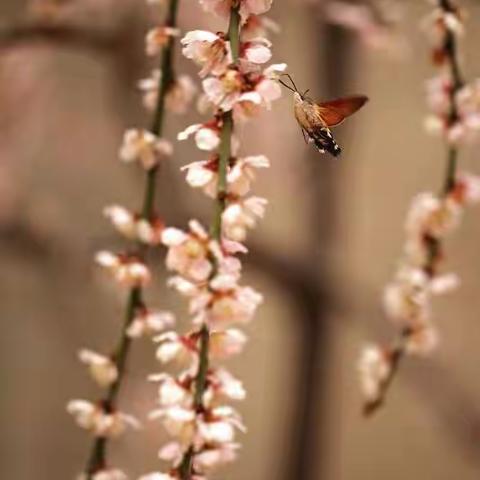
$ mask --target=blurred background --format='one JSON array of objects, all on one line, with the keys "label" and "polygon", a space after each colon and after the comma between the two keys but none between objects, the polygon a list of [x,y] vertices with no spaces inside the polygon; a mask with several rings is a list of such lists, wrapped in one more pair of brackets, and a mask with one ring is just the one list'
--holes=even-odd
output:
[{"label": "blurred background", "polygon": [[[402,248],[404,218],[412,196],[419,191],[440,189],[445,165],[445,146],[424,132],[425,80],[434,74],[428,42],[420,28],[421,19],[432,10],[427,1],[398,1],[404,11],[400,18],[378,19],[378,39],[332,24],[319,1],[277,0],[269,16],[280,24],[283,31],[273,38],[275,61],[285,61],[299,86],[320,98],[362,92],[372,98],[369,106],[336,131],[345,153],[339,161],[319,154],[306,145],[292,115],[290,91],[256,122],[243,129],[243,154],[267,153],[273,168],[259,176],[254,192],[271,200],[266,219],[249,238],[251,250],[244,280],[265,293],[266,301],[248,332],[251,340],[245,353],[228,364],[244,381],[249,397],[239,408],[249,428],[239,460],[219,473],[218,478],[329,480],[478,479],[480,471],[480,327],[479,210],[468,211],[460,232],[448,241],[446,267],[461,274],[462,289],[434,305],[442,337],[441,347],[430,360],[407,360],[383,410],[371,420],[362,419],[356,368],[357,355],[365,342],[390,339],[394,330],[383,317],[380,292],[393,273]],[[2,423],[0,477],[18,480],[62,480],[74,478],[84,465],[92,439],[64,412],[67,399],[100,396],[75,356],[82,346],[108,353],[118,336],[125,298],[96,272],[91,258],[97,249],[122,245],[100,212],[105,204],[118,203],[138,209],[143,187],[142,172],[118,164],[117,151],[125,128],[147,123],[135,82],[149,72],[143,53],[143,35],[152,21],[142,0],[63,0],[53,18],[46,1],[1,0],[0,7],[0,309],[3,331],[0,341]],[[178,167],[203,157],[190,143],[176,144],[176,155],[159,177],[158,210],[170,225],[183,226],[191,216],[208,220],[212,206],[200,193],[187,188]],[[114,463],[135,477],[160,467],[156,452],[165,439],[161,425],[146,421],[142,432],[128,434],[111,444]],[[145,381],[147,374],[159,370],[150,340],[135,343],[120,407],[143,419],[154,404],[155,388]],[[462,44],[464,71],[470,80],[479,73],[480,4],[464,0],[469,13],[466,36]],[[182,330],[188,321],[183,300],[164,287],[166,275],[160,251],[153,260],[156,285],[147,292],[152,305],[177,311]],[[183,30],[213,26],[192,0],[181,1],[180,25]],[[168,115],[167,139],[202,117],[194,112],[182,117]],[[477,147],[469,146],[461,151],[461,168],[479,174]],[[195,67],[178,55],[177,71],[195,74]]]}]

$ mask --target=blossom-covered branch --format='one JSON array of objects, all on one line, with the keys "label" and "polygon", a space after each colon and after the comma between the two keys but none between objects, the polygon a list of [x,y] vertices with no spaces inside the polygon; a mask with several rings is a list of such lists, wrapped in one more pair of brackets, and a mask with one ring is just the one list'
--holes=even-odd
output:
[{"label": "blossom-covered branch", "polygon": [[183,334],[172,331],[159,335],[157,357],[163,364],[177,359],[186,368],[174,377],[162,372],[151,377],[159,386],[158,408],[151,413],[152,418],[161,420],[167,430],[175,439],[160,450],[160,458],[171,464],[165,473],[153,473],[143,476],[143,480],[203,479],[212,469],[235,459],[239,445],[235,440],[237,430],[243,431],[244,427],[238,412],[225,402],[244,399],[245,393],[242,383],[215,361],[241,352],[246,341],[246,335],[234,325],[250,322],[263,299],[252,287],[240,285],[241,263],[237,255],[247,251],[242,244],[248,232],[264,214],[266,199],[248,195],[257,169],[269,167],[269,160],[263,155],[238,157],[239,141],[234,128],[237,123],[247,121],[282,95],[277,80],[285,65],[273,65],[264,69],[262,65],[271,59],[270,41],[265,38],[267,31],[275,27],[272,22],[258,16],[270,8],[271,0],[200,0],[203,9],[229,19],[228,31],[216,33],[198,30],[187,33],[182,40],[184,55],[199,65],[204,91],[200,104],[213,112],[213,118],[205,123],[192,125],[178,135],[179,141],[194,136],[198,149],[211,153],[207,159],[184,166],[188,184],[214,199],[214,210],[209,232],[196,220],[190,221],[188,232],[169,227],[162,233],[162,241],[168,248],[166,265],[177,274],[169,280],[169,284],[189,300],[189,311],[192,316],[193,329]]},{"label": "blossom-covered branch", "polygon": [[437,346],[437,331],[432,322],[432,300],[434,296],[443,294],[455,289],[460,281],[454,273],[440,273],[440,267],[445,257],[444,248],[444,238],[458,227],[465,207],[480,200],[480,177],[457,172],[457,161],[460,144],[480,128],[480,81],[465,86],[459,67],[457,41],[463,30],[463,12],[450,0],[435,0],[436,5],[426,24],[433,41],[433,61],[439,70],[439,75],[428,82],[428,98],[432,113],[427,119],[427,129],[442,135],[447,145],[447,165],[444,183],[439,196],[429,192],[420,194],[414,198],[406,223],[407,238],[403,258],[394,280],[385,288],[384,301],[387,315],[393,320],[400,330],[397,340],[388,347],[373,345],[364,349],[359,366],[363,390],[366,398],[364,409],[365,414],[372,414],[384,403],[386,395],[402,361],[406,355],[427,355]]},{"label": "blossom-covered branch", "polygon": [[[126,365],[133,339],[142,336],[156,334],[172,324],[174,320],[172,315],[168,312],[154,310],[146,306],[143,291],[152,278],[146,262],[146,255],[149,247],[159,245],[164,227],[154,210],[156,187],[156,178],[160,163],[172,154],[172,145],[161,137],[165,110],[184,111],[185,102],[191,99],[193,90],[189,82],[183,77],[174,76],[172,61],[174,38],[179,35],[176,25],[178,0],[170,0],[165,25],[155,28],[148,33],[146,40],[146,50],[149,55],[156,56],[161,53],[161,70],[155,70],[150,79],[143,80],[140,85],[142,91],[148,83],[143,102],[154,111],[150,130],[132,129],[126,131],[120,153],[121,161],[138,163],[146,173],[145,195],[140,212],[135,213],[119,205],[112,205],[105,208],[104,213],[122,235],[132,242],[131,247],[121,254],[103,251],[96,255],[96,262],[105,269],[117,283],[129,290],[124,322],[117,345],[111,357],[88,350],[81,350],[79,359],[86,364],[95,381],[108,391],[98,403],[75,399],[68,404],[68,411],[73,415],[80,426],[92,432],[94,440],[83,476],[89,480],[123,480],[127,477],[122,471],[110,466],[107,459],[107,446],[110,438],[118,436],[129,426],[138,427],[139,423],[132,417],[118,410],[118,397],[125,380]],[[149,1],[158,7],[159,1]]]}]

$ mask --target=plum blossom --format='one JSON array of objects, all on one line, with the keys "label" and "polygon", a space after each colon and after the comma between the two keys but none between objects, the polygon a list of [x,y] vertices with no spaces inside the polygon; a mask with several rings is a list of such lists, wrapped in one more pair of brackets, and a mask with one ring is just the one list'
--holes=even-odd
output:
[{"label": "plum blossom", "polygon": [[160,244],[164,225],[163,221],[158,218],[145,219],[123,207],[119,205],[110,205],[104,208],[104,214],[111,222],[117,231],[129,239],[138,241],[152,246]]},{"label": "plum blossom", "polygon": [[149,379],[154,382],[158,383],[158,403],[163,407],[168,407],[178,405],[188,406],[192,404],[192,397],[190,391],[181,384],[182,383],[172,376],[165,373],[155,375],[151,375]]},{"label": "plum blossom", "polygon": [[247,230],[255,227],[258,219],[263,218],[266,206],[268,202],[265,198],[253,196],[246,199],[230,203],[222,215],[224,234],[227,238],[241,242],[245,240],[247,234]]},{"label": "plum blossom", "polygon": [[148,170],[156,166],[160,160],[169,158],[173,152],[173,148],[170,142],[164,139],[161,139],[149,131],[137,129],[130,129],[125,132],[122,146],[120,150],[120,158],[124,163],[138,162],[142,165],[144,169]]},{"label": "plum blossom", "polygon": [[[173,155],[173,145],[159,135],[164,129],[165,109],[178,113],[184,113],[194,98],[197,89],[191,78],[185,75],[174,75],[173,58],[174,39],[180,36],[180,31],[176,26],[178,2],[172,0],[164,12],[165,23],[153,28],[146,34],[146,55],[155,56],[162,52],[163,77],[161,70],[154,70],[150,77],[139,82],[139,87],[143,94],[143,104],[154,112],[150,129],[131,128],[125,131],[118,155],[122,162],[139,164],[143,168],[144,186],[143,201],[138,214],[118,204],[108,205],[103,212],[117,231],[130,241],[125,251],[117,254],[107,250],[97,252],[95,262],[104,269],[115,282],[128,289],[124,321],[121,326],[120,339],[111,357],[86,349],[79,351],[79,360],[85,364],[93,380],[106,390],[99,401],[73,400],[68,403],[67,410],[73,417],[78,426],[91,432],[94,437],[90,456],[85,470],[79,478],[83,480],[127,480],[127,476],[120,470],[110,467],[109,454],[109,439],[120,435],[128,428],[139,428],[139,423],[135,418],[118,410],[119,397],[128,368],[129,346],[134,339],[144,336],[156,336],[167,328],[172,328],[175,319],[171,313],[147,307],[144,289],[151,281],[151,273],[145,261],[152,246],[158,246],[165,236],[165,225],[155,212],[157,165]],[[158,385],[162,405],[176,407],[175,403],[180,401],[181,384],[172,382]],[[143,480],[179,480],[179,474],[157,474],[145,475]],[[146,0],[148,4],[157,7],[166,7],[166,0]],[[191,480],[202,480],[199,476],[193,475]],[[192,393],[185,388],[185,395],[191,397]],[[191,373],[187,373],[179,379],[186,379]]]},{"label": "plum blossom", "polygon": [[[192,103],[197,91],[197,87],[191,78],[187,75],[180,75],[173,79],[169,85],[165,98],[165,105],[168,110],[177,114],[184,114]],[[143,105],[147,110],[154,111],[157,105],[158,101],[159,86],[162,80],[162,73],[160,69],[154,69],[149,77],[143,79],[138,82],[138,88],[143,94]]]},{"label": "plum blossom", "polygon": [[178,37],[180,34],[180,29],[166,26],[159,26],[152,29],[147,33],[146,38],[146,54],[150,56],[154,56],[160,53],[167,44],[170,38],[174,37]]},{"label": "plum blossom", "polygon": [[209,74],[220,75],[224,73],[227,68],[232,62],[232,58],[229,43],[225,39],[224,34],[215,34],[209,31],[195,30],[189,32],[182,38],[181,43],[184,46],[182,52],[185,57],[193,60],[198,65],[202,67],[199,73],[200,76],[203,77]]},{"label": "plum blossom", "polygon": [[162,243],[168,247],[168,251],[166,261],[167,268],[195,281],[204,281],[208,278],[212,271],[212,264],[209,258],[209,238],[208,234],[199,222],[191,220],[189,224],[190,232],[187,233],[175,228],[166,228],[162,234]]},{"label": "plum blossom", "polygon": [[210,355],[214,358],[226,358],[238,354],[242,352],[247,340],[246,336],[240,329],[233,328],[222,330],[212,330],[210,338]]},{"label": "plum blossom", "polygon": [[175,437],[184,445],[188,444],[192,441],[195,434],[196,415],[193,409],[184,407],[177,405],[174,405],[154,410],[149,415],[150,419],[154,420],[158,419],[161,420],[166,430],[170,435]]},{"label": "plum blossom", "polygon": [[204,401],[205,405],[212,405],[220,402],[226,399],[231,400],[244,400],[246,396],[246,392],[241,381],[236,378],[227,370],[223,368],[217,368],[212,370],[207,377],[207,382],[208,386],[204,394]]},{"label": "plum blossom", "polygon": [[[256,177],[256,169],[267,168],[270,166],[268,158],[263,155],[252,156],[237,158],[232,158],[227,169],[227,190],[230,195],[239,196],[245,195],[249,192],[252,183]],[[214,156],[210,160],[194,162],[181,168],[187,171],[186,181],[192,188],[201,188],[210,198],[215,198],[218,181],[218,156]]]},{"label": "plum blossom", "polygon": [[[212,107],[213,120],[192,125],[178,134],[178,141],[193,137],[198,148],[210,154],[205,160],[192,162],[182,168],[189,185],[202,191],[216,202],[214,219],[208,232],[198,221],[190,221],[188,231],[167,227],[161,233],[161,241],[167,248],[166,267],[174,273],[167,283],[187,300],[193,326],[191,331],[181,334],[174,331],[166,331],[155,337],[157,359],[163,364],[174,362],[184,369],[175,376],[163,373],[152,375],[150,379],[158,383],[157,408],[151,414],[151,419],[159,419],[173,439],[159,453],[160,458],[171,463],[169,473],[175,478],[183,476],[184,465],[188,465],[191,479],[204,480],[210,471],[235,459],[239,447],[235,436],[246,430],[238,413],[225,402],[244,400],[246,393],[241,381],[228,371],[212,362],[238,354],[243,350],[248,337],[235,326],[250,322],[264,297],[251,286],[241,284],[242,266],[239,255],[248,252],[243,243],[247,229],[253,228],[263,215],[267,201],[257,196],[247,196],[255,179],[257,170],[268,167],[270,161],[263,155],[237,157],[239,140],[233,133],[236,122],[250,119],[262,109],[270,108],[271,102],[280,96],[279,76],[286,68],[285,63],[262,67],[271,57],[271,43],[262,34],[268,29],[274,29],[274,24],[255,16],[271,8],[271,0],[241,0],[236,5],[230,0],[199,0],[206,10],[221,15],[229,15],[232,7],[238,8],[246,32],[234,31],[238,22],[230,22],[229,37],[239,49],[232,49],[226,34],[198,30],[187,33],[182,40],[183,54],[199,66],[204,93]],[[151,480],[158,480],[155,473]]]},{"label": "plum blossom", "polygon": [[138,338],[144,336],[150,336],[155,335],[169,327],[173,326],[175,322],[175,317],[171,312],[150,310],[146,308],[144,308],[138,311],[127,330],[127,335],[132,338]]},{"label": "plum blossom", "polygon": [[217,119],[212,122],[201,124],[195,124],[188,127],[183,131],[179,133],[177,138],[180,142],[187,139],[192,135],[194,135],[196,145],[200,150],[209,151],[215,150],[220,145],[220,129],[221,127]]},{"label": "plum blossom", "polygon": [[407,49],[406,43],[397,31],[397,26],[402,15],[397,2],[386,1],[382,2],[375,1],[373,5],[365,4],[359,4],[334,0],[327,3],[325,7],[325,12],[326,18],[329,22],[346,28],[356,33],[363,44],[367,47],[377,50],[381,50],[399,57],[404,54]]},{"label": "plum blossom", "polygon": [[[257,308],[263,301],[263,296],[250,287],[239,287],[229,290],[206,294],[202,302],[198,303],[195,313],[194,323],[200,324],[205,323],[213,327],[225,326],[233,324],[240,324],[249,323],[255,314]],[[207,301],[209,308],[202,308]]]},{"label": "plum blossom", "polygon": [[136,220],[136,216],[131,212],[127,209],[119,205],[110,205],[105,207],[103,211],[104,215],[108,218],[116,229],[127,238],[131,239],[135,239],[137,235]]},{"label": "plum blossom", "polygon": [[137,257],[124,254],[117,254],[107,251],[101,251],[96,254],[95,259],[98,265],[106,269],[119,284],[124,286],[131,287],[144,286],[150,282],[151,276],[150,272],[147,266],[141,261]]},{"label": "plum blossom", "polygon": [[118,411],[110,412],[106,412],[101,405],[97,405],[85,400],[71,400],[67,406],[67,411],[72,415],[79,426],[91,432],[96,436],[101,437],[116,437],[122,434],[127,428],[140,429],[140,423],[134,417]]},{"label": "plum blossom", "polygon": [[118,371],[116,366],[112,359],[110,358],[87,349],[82,349],[79,353],[79,358],[82,363],[86,364],[93,379],[102,387],[107,387],[116,381],[118,377]]},{"label": "plum blossom", "polygon": [[180,75],[174,79],[170,86],[165,100],[167,109],[172,112],[178,114],[185,114],[193,101],[197,91],[197,87],[189,75]]},{"label": "plum blossom", "polygon": [[405,224],[406,239],[403,257],[393,281],[388,284],[384,293],[384,305],[387,316],[395,322],[399,329],[397,339],[388,348],[372,347],[364,351],[361,361],[362,386],[367,401],[365,413],[370,413],[382,403],[401,359],[406,355],[428,355],[438,346],[439,336],[433,321],[433,297],[454,291],[461,282],[455,273],[441,273],[440,268],[444,255],[444,239],[459,227],[466,207],[480,201],[480,182],[478,176],[457,172],[458,149],[462,140],[480,125],[479,118],[480,106],[477,81],[470,85],[465,85],[459,68],[457,46],[458,36],[463,33],[463,14],[451,1],[433,2],[437,6],[427,22],[432,38],[434,64],[439,67],[439,75],[427,83],[427,99],[431,112],[426,122],[430,129],[436,130],[442,134],[448,145],[446,178],[440,196],[428,191],[414,196]]},{"label": "plum blossom", "polygon": [[241,33],[241,40],[244,41],[252,40],[258,38],[268,38],[270,33],[276,34],[280,33],[280,28],[278,24],[272,20],[264,16],[250,15],[245,23],[242,28]]},{"label": "plum blossom", "polygon": [[[188,32],[182,40],[184,56],[192,60],[202,68],[199,73],[200,78],[209,75],[220,76],[226,73],[229,66],[232,62],[230,43],[225,39],[225,35],[221,32],[216,34],[208,31],[195,30],[197,31]],[[264,38],[257,37],[241,43],[240,50],[240,59],[246,70],[248,67],[248,63],[259,65],[268,62],[272,55],[270,50],[271,42]]]},{"label": "plum blossom", "polygon": [[237,452],[240,447],[237,443],[227,443],[212,447],[209,446],[205,448],[199,453],[194,456],[194,466],[196,470],[210,472],[220,466],[234,461],[237,457]]},{"label": "plum blossom", "polygon": [[197,348],[195,339],[187,335],[181,336],[174,331],[168,331],[156,337],[154,340],[159,345],[156,351],[156,356],[159,361],[164,364],[173,361],[188,364],[193,361],[197,352]]},{"label": "plum blossom", "polygon": [[361,355],[358,366],[360,377],[362,391],[368,401],[376,401],[379,397],[381,385],[388,377],[391,371],[391,365],[388,352],[375,345],[371,345],[364,348]]},{"label": "plum blossom", "polygon": [[206,78],[203,82],[203,87],[206,94],[210,101],[224,111],[228,111],[236,107],[236,112],[240,119],[246,119],[256,114],[260,108],[270,109],[272,101],[279,99],[281,95],[281,90],[277,80],[278,74],[284,71],[284,64],[268,66],[262,73],[252,72],[248,72],[244,74],[236,69],[227,69],[225,73],[218,77],[212,77]]}]

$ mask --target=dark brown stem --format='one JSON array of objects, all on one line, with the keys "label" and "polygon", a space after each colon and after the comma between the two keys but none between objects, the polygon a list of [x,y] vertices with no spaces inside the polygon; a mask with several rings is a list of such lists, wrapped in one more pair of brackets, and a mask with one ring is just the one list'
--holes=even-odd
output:
[{"label": "dark brown stem", "polygon": [[[101,403],[105,411],[112,411],[116,408],[117,398],[125,379],[126,366],[131,346],[132,340],[127,334],[128,329],[135,317],[136,310],[143,305],[142,292],[141,287],[135,287],[130,290],[126,308],[125,319],[117,346],[113,356],[113,360],[117,368],[118,374],[116,381],[112,384]],[[158,136],[162,135],[165,106],[165,99],[174,76],[173,71],[173,58],[174,40],[172,36],[161,54],[161,64],[162,74],[156,108],[150,131]],[[106,454],[108,438],[98,436],[94,441],[86,466],[87,480],[91,480],[94,473],[106,467]],[[142,216],[148,220],[153,216],[158,168],[156,167],[146,173],[145,194],[142,207]],[[175,26],[179,0],[171,0],[166,20],[167,26]],[[137,254],[143,258],[147,248],[142,245],[137,245]]]},{"label": "dark brown stem", "polygon": [[[452,86],[449,93],[449,103],[448,128],[452,127],[459,119],[456,96],[464,83],[458,60],[458,48],[456,36],[451,30],[446,29],[442,48],[445,56],[452,82]],[[398,372],[406,353],[406,341],[410,332],[406,331],[401,334],[396,346],[392,349],[391,369],[387,378],[380,386],[380,392],[378,398],[374,401],[364,405],[364,414],[371,415],[377,411],[384,403],[389,389]],[[445,176],[441,193],[445,198],[455,186],[458,160],[458,147],[451,145],[448,149]],[[426,237],[428,253],[427,260],[423,268],[429,278],[435,277],[437,265],[442,256],[442,244],[438,238]],[[439,0],[439,7],[446,13],[455,13],[456,9],[450,0]]]}]

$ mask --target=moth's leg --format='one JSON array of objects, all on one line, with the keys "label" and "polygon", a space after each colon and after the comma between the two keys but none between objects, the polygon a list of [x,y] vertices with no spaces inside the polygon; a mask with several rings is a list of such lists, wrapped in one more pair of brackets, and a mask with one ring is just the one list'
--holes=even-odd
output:
[{"label": "moth's leg", "polygon": [[309,138],[310,138],[307,132],[302,128],[301,129],[305,143],[308,144],[309,142]]}]

